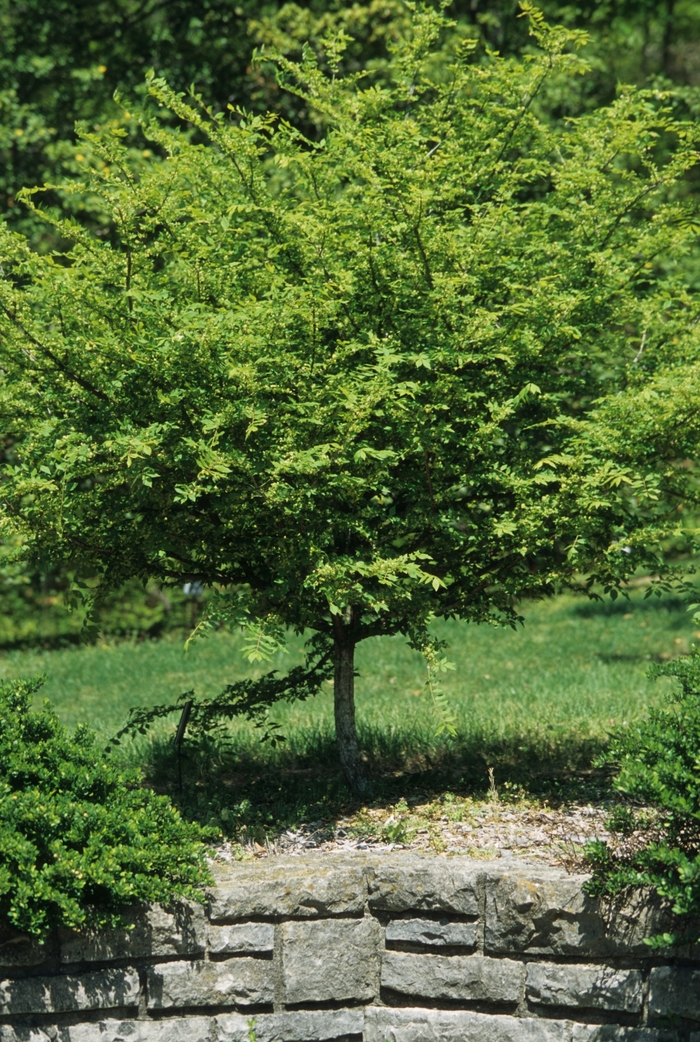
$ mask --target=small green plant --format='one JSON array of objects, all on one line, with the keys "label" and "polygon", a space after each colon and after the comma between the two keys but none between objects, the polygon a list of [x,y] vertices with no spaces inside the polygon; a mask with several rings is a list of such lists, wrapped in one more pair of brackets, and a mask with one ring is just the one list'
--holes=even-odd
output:
[{"label": "small green plant", "polygon": [[55,925],[76,928],[118,925],[123,909],[139,901],[168,901],[179,896],[201,901],[203,887],[210,882],[203,842],[212,833],[185,821],[167,798],[140,787],[138,771],[120,768],[99,746],[92,731],[80,725],[71,736],[46,702],[41,710],[31,709],[31,698],[44,682],[42,678],[16,680],[0,684],[0,917],[21,931],[39,938]]},{"label": "small green plant", "polygon": [[[673,912],[679,915],[696,915],[700,913],[700,648],[694,647],[689,656],[652,667],[648,676],[674,678],[681,683],[668,697],[668,706],[650,710],[647,718],[638,723],[615,731],[607,749],[598,761],[598,766],[614,766],[618,773],[613,785],[637,804],[615,809],[606,825],[614,838],[613,843],[597,841],[587,847],[587,857],[595,872],[587,887],[589,893],[612,895],[630,887],[650,887],[670,902]],[[688,938],[672,934],[664,934],[646,941],[654,947],[664,947]]]},{"label": "small green plant", "polygon": [[404,845],[410,843],[417,831],[408,818],[409,808],[404,798],[398,801],[389,817],[385,820],[382,830],[381,837],[384,842]]}]

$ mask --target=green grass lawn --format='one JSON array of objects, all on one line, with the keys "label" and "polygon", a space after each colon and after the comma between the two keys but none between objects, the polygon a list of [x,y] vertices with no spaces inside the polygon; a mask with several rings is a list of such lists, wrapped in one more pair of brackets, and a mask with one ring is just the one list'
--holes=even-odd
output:
[{"label": "green grass lawn", "polygon": [[[425,671],[422,659],[397,638],[366,641],[358,650],[357,708],[361,739],[381,791],[390,796],[412,789],[484,788],[489,765],[501,784],[565,785],[568,780],[590,777],[590,764],[609,728],[640,715],[649,704],[663,696],[663,684],[644,677],[650,662],[684,653],[693,639],[693,625],[684,605],[673,599],[644,601],[638,593],[629,601],[593,603],[568,596],[526,607],[526,626],[515,631],[449,622],[438,628],[451,645],[447,656],[457,665],[444,679],[458,722],[458,737],[436,736],[438,718],[424,691]],[[124,723],[130,706],[170,702],[188,688],[205,697],[252,671],[241,658],[241,640],[235,635],[218,631],[184,651],[182,639],[170,636],[159,641],[113,643],[48,651],[11,651],[0,654],[0,674],[5,677],[47,673],[44,692],[66,724],[86,721],[107,739]],[[250,816],[274,820],[305,815],[311,805],[342,799],[333,744],[331,685],[310,702],[279,706],[274,714],[288,740],[279,748],[260,744],[257,731],[244,721],[213,741],[185,751],[186,802],[198,817],[239,822]],[[149,778],[159,788],[173,791],[175,774],[170,736],[176,716],[152,739],[126,743],[121,754],[148,764]],[[300,642],[272,664],[283,670],[299,660]]]}]

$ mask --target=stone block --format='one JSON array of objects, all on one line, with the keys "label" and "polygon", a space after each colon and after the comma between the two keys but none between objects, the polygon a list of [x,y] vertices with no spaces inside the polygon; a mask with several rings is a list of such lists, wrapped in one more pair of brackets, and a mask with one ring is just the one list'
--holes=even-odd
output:
[{"label": "stone block", "polygon": [[400,942],[432,947],[452,947],[473,948],[476,944],[478,923],[470,923],[442,921],[438,922],[424,919],[407,919],[405,920],[393,920],[387,925],[385,937],[387,944]]},{"label": "stone block", "polygon": [[381,986],[402,995],[432,999],[470,1001],[488,1001],[502,1003],[518,1003],[522,997],[525,980],[525,965],[519,962],[507,959],[493,959],[480,956],[446,956],[427,954],[411,954],[387,951],[382,959]]},{"label": "stone block", "polygon": [[477,884],[479,877],[483,875],[483,867],[471,860],[457,858],[439,859],[405,854],[398,858],[388,860],[384,863],[378,859],[369,869],[369,906],[374,911],[404,912],[413,910],[439,912],[469,916],[478,916],[478,895]]},{"label": "stone block", "polygon": [[365,1012],[365,1025],[364,1042],[571,1042],[571,1023],[567,1021],[548,1020],[484,1014],[458,1010],[433,1010],[414,1008],[369,1007]]},{"label": "stone block", "polygon": [[[349,1036],[362,1035],[364,1023],[364,1013],[362,1009],[326,1010],[298,1011],[273,1014],[263,1014],[253,1018],[256,1042],[324,1042]],[[218,1033],[216,1042],[249,1042],[250,1036],[249,1027],[250,1019],[239,1015],[219,1015],[216,1019]]]},{"label": "stone block", "polygon": [[137,970],[126,968],[122,969],[108,969],[72,976],[37,977],[20,980],[7,980],[0,982],[0,1013],[18,1016],[23,1014],[65,1012],[137,1006],[139,996],[139,980]]},{"label": "stone block", "polygon": [[672,1030],[658,1030],[650,1028],[629,1027],[611,1024],[589,1024],[573,1023],[572,1028],[572,1042],[678,1042],[678,1034]]},{"label": "stone block", "polygon": [[135,909],[127,915],[125,928],[83,934],[66,931],[61,934],[61,961],[65,964],[152,956],[195,955],[205,950],[206,920],[202,906],[182,902],[167,911],[156,904]]},{"label": "stone block", "polygon": [[274,925],[267,923],[244,923],[224,926],[209,926],[207,934],[209,949],[212,954],[235,953],[263,953],[272,952],[274,947]]},{"label": "stone block", "polygon": [[650,1015],[670,1015],[700,1021],[700,968],[661,966],[652,969],[650,976],[649,1011]]},{"label": "stone block", "polygon": [[672,1034],[647,1028],[622,1027],[615,1025],[590,1025],[563,1020],[543,1019],[528,1017],[522,1018],[500,1015],[492,1015],[459,1010],[434,1010],[411,1008],[368,1007],[365,1012],[364,1042],[668,1042],[676,1038]]},{"label": "stone block", "polygon": [[365,907],[367,888],[364,862],[336,861],[331,857],[323,860],[317,859],[311,864],[304,859],[281,860],[271,863],[238,864],[215,869],[218,885],[211,895],[210,918],[212,922],[231,921],[253,918],[270,919],[281,917],[321,918],[344,915],[362,915]]},{"label": "stone block", "polygon": [[291,922],[282,924],[282,968],[286,1003],[290,1005],[311,1002],[371,1000],[378,995],[380,926],[372,919],[354,920],[326,920],[319,922]]},{"label": "stone block", "polygon": [[117,1020],[106,1020],[99,1023],[85,1024],[60,1029],[56,1042],[116,1042],[215,1042],[214,1021],[209,1017],[196,1017],[189,1016],[157,1021]]},{"label": "stone block", "polygon": [[599,900],[587,896],[582,889],[586,876],[565,876],[555,871],[539,870],[524,871],[520,867],[513,870],[490,869],[486,880],[485,951],[489,953],[516,953],[592,956],[598,957],[625,956],[651,957],[653,952],[644,942],[644,938],[673,926],[667,910],[644,894],[635,894],[631,901],[606,909]]},{"label": "stone block", "polygon": [[527,965],[526,996],[530,1002],[537,1005],[597,1009],[637,1013],[643,1009],[643,985],[642,974],[637,970],[621,970],[592,965],[563,965],[540,963],[531,963]]},{"label": "stone block", "polygon": [[273,965],[271,961],[242,957],[219,962],[177,962],[161,964],[147,968],[147,1004],[149,1009],[166,1009],[205,1006],[248,1006],[272,1004],[274,995]]},{"label": "stone block", "polygon": [[0,1042],[57,1042],[58,1036],[54,1035],[50,1036],[44,1029],[37,1027],[32,1028],[9,1024],[0,1024]]}]

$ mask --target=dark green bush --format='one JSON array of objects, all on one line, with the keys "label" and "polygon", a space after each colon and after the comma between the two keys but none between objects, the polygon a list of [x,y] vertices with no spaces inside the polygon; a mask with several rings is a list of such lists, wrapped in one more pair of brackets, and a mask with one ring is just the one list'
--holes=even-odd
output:
[{"label": "dark green bush", "polygon": [[[642,722],[616,730],[599,764],[616,768],[615,788],[630,798],[630,804],[617,809],[607,823],[613,837],[611,844],[599,841],[589,845],[587,857],[595,872],[587,887],[590,893],[612,895],[630,887],[648,887],[670,902],[675,913],[682,915],[700,915],[700,648],[695,647],[689,656],[651,668],[648,675],[676,678],[681,684],[669,694],[666,707],[651,710]],[[665,934],[648,940],[650,944],[665,945],[686,937]]]},{"label": "dark green bush", "polygon": [[123,909],[139,901],[167,901],[175,897],[202,898],[202,887],[210,881],[202,841],[210,836],[197,825],[186,822],[168,799],[139,786],[139,772],[119,767],[97,744],[93,733],[82,725],[70,736],[47,703],[38,711],[31,708],[32,697],[43,682],[40,678],[0,683],[0,917],[25,933],[40,937],[55,925],[76,928],[118,925]]}]

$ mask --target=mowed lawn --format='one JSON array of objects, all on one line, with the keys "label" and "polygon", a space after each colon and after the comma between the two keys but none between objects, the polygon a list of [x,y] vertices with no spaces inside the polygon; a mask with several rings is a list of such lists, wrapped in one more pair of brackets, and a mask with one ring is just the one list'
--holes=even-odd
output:
[{"label": "mowed lawn", "polygon": [[[692,618],[682,603],[674,599],[644,601],[637,593],[630,601],[592,602],[567,596],[525,607],[526,625],[516,631],[451,622],[439,625],[438,633],[449,641],[448,657],[457,667],[443,678],[457,721],[457,739],[436,735],[438,719],[424,688],[425,670],[421,657],[397,638],[366,641],[358,650],[358,721],[363,744],[374,761],[395,769],[421,769],[443,755],[473,757],[476,749],[487,763],[519,755],[540,760],[575,749],[579,762],[586,749],[598,747],[610,727],[638,716],[663,695],[665,681],[652,683],[645,675],[650,663],[686,652],[694,638]],[[104,737],[111,736],[125,721],[130,707],[174,701],[179,694],[192,688],[198,696],[214,695],[226,684],[254,672],[242,659],[240,637],[219,631],[193,644],[185,654],[182,638],[169,637],[160,641],[111,643],[49,651],[11,651],[0,655],[1,677],[47,673],[43,695],[51,700],[63,722],[71,726],[85,720]],[[231,736],[237,761],[285,764],[332,757],[332,689],[330,683],[320,695],[306,702],[282,705],[273,712],[288,740],[280,750],[260,745],[258,732],[246,722],[235,725]],[[288,655],[280,656],[268,668],[286,669],[298,661],[301,641],[295,640]]]}]

